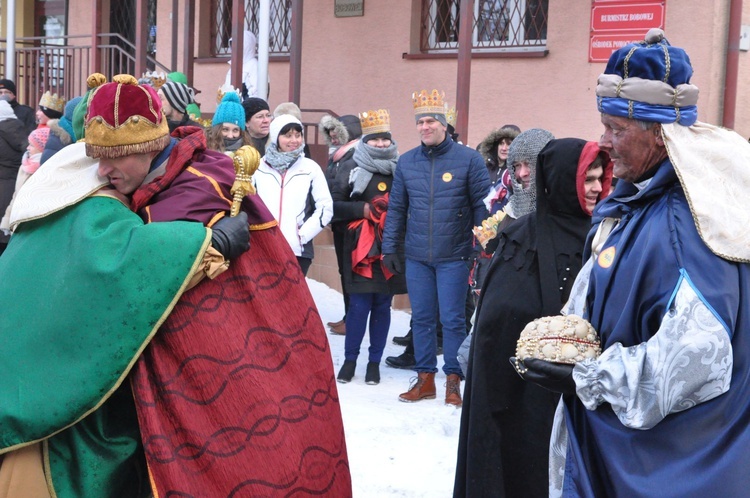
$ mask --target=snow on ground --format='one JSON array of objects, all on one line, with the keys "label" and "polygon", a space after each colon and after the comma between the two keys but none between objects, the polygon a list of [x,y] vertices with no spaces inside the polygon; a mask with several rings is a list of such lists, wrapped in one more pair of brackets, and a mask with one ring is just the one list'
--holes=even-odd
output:
[{"label": "snow on ground", "polygon": [[[414,497],[439,498],[452,496],[461,410],[444,404],[445,376],[442,371],[442,356],[438,357],[440,371],[436,376],[437,398],[416,403],[406,403],[398,401],[398,395],[407,390],[416,373],[410,370],[393,369],[384,364],[385,357],[402,354],[404,348],[394,345],[391,340],[395,336],[405,335],[409,328],[410,314],[393,309],[389,337],[381,365],[381,384],[374,386],[363,383],[370,337],[365,335],[354,379],[349,384],[338,384],[355,498]],[[319,310],[323,323],[340,320],[343,315],[343,300],[340,293],[317,281],[308,279],[308,284]],[[328,334],[335,374],[344,361],[344,336],[332,335]]]}]

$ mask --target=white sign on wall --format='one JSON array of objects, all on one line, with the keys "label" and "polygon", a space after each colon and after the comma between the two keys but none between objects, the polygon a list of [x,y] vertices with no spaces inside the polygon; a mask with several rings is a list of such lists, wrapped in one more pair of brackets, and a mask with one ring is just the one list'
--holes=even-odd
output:
[{"label": "white sign on wall", "polygon": [[744,51],[750,51],[750,25],[741,25],[741,33],[739,43],[739,50]]},{"label": "white sign on wall", "polygon": [[335,17],[343,17],[364,16],[364,0],[335,0]]}]

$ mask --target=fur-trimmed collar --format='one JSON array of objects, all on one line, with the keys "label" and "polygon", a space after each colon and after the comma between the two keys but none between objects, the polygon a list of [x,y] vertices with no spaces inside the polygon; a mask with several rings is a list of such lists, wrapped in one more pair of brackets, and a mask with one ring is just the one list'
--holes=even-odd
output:
[{"label": "fur-trimmed collar", "polygon": [[486,161],[490,160],[495,164],[497,160],[496,153],[498,143],[505,138],[515,139],[520,133],[510,128],[499,128],[490,132],[483,140],[477,149]]},{"label": "fur-trimmed collar", "polygon": [[50,129],[50,132],[59,137],[62,144],[64,146],[70,145],[73,142],[72,137],[59,123],[59,119],[52,119],[54,120],[49,120],[47,124]]},{"label": "fur-trimmed collar", "polygon": [[320,120],[319,126],[324,138],[326,144],[330,147],[334,146],[331,136],[332,133],[339,138],[339,145],[346,144],[349,140],[349,134],[344,124],[336,118],[330,115],[326,114]]}]

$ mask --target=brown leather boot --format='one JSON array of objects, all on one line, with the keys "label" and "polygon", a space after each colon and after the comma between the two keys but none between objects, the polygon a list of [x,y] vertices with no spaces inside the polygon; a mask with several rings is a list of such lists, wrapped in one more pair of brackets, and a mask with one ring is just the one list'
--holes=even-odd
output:
[{"label": "brown leather boot", "polygon": [[332,334],[337,335],[345,335],[346,333],[346,326],[344,321],[342,320],[341,322],[337,323],[330,327],[330,330]]},{"label": "brown leather boot", "polygon": [[399,395],[399,400],[405,402],[416,402],[425,399],[435,399],[436,395],[436,389],[434,379],[436,373],[424,372],[418,372],[418,376],[416,381],[407,392]]},{"label": "brown leather boot", "polygon": [[448,374],[446,384],[446,388],[445,405],[452,405],[458,407],[462,407],[462,400],[460,388],[461,386],[461,380],[459,374]]}]

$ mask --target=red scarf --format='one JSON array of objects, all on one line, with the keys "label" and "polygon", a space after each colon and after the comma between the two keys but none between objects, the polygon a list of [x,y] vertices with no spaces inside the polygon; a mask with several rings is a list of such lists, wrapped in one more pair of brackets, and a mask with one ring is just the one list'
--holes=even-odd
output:
[{"label": "red scarf", "polygon": [[387,193],[372,199],[369,218],[364,218],[348,223],[348,229],[353,231],[360,230],[356,245],[352,251],[352,271],[366,278],[373,278],[372,265],[376,262],[381,262],[381,269],[388,280],[392,275],[382,264],[380,247],[386,218],[389,194]]}]

